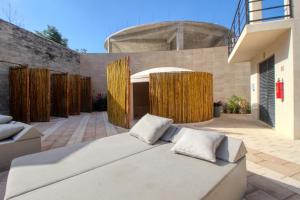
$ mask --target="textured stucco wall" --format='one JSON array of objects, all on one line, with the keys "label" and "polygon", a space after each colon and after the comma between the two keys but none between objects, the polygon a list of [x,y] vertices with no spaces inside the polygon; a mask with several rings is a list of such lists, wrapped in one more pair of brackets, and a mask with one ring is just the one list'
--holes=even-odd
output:
[{"label": "textured stucco wall", "polygon": [[[40,37],[30,32],[20,28],[16,26],[6,22],[0,19],[0,60],[10,61],[16,63],[28,64],[30,68],[39,67],[45,67],[61,71],[73,73],[80,73],[80,56],[79,54],[56,43],[46,39]],[[11,64],[4,63],[0,63],[0,113],[4,113],[7,114],[9,110],[9,87],[8,76],[9,68]]]},{"label": "textured stucco wall", "polygon": [[227,51],[227,47],[217,47],[215,48],[210,48],[176,51],[161,51],[137,53],[123,53],[101,54],[89,54],[81,55],[81,75],[92,76],[93,92],[93,96],[101,92],[106,92],[107,88],[106,79],[106,68],[107,64],[123,56],[130,56],[131,73],[133,74],[150,68],[167,66],[187,68],[196,71],[211,72],[214,76],[214,100],[224,100],[235,94],[246,98],[250,99],[250,63],[228,64],[227,60],[228,56]]}]

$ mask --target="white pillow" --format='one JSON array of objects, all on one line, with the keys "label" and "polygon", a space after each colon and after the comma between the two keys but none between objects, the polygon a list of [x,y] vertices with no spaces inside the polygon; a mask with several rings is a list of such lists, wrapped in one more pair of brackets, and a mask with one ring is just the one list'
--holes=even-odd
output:
[{"label": "white pillow", "polygon": [[156,116],[148,114],[144,116],[130,129],[129,134],[149,144],[153,144],[160,138],[173,122],[173,120],[171,119]]},{"label": "white pillow", "polygon": [[167,142],[172,142],[174,140],[174,136],[176,136],[178,131],[181,129],[173,125],[170,125],[169,127],[164,133],[161,137],[160,140]]},{"label": "white pillow", "polygon": [[247,154],[247,150],[242,140],[225,136],[223,140],[216,151],[216,156],[217,158],[225,161],[234,163],[238,161],[242,158]]},{"label": "white pillow", "polygon": [[216,132],[210,131],[208,131],[198,130],[186,128],[182,128],[180,132],[184,133],[183,134],[182,136],[174,146],[174,147],[170,150],[175,152],[176,153],[205,160],[212,162],[216,162],[216,150],[224,137],[225,136]]},{"label": "white pillow", "polygon": [[0,115],[0,124],[5,124],[9,122],[14,118],[10,117],[12,116]]},{"label": "white pillow", "polygon": [[15,135],[20,132],[20,131],[24,129],[24,126],[15,124],[0,124],[0,140],[3,140],[11,137]]}]

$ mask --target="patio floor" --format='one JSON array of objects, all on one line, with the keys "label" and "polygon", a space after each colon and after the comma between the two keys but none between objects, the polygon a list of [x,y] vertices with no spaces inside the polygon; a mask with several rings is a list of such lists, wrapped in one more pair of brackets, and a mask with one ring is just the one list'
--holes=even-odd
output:
[{"label": "patio floor", "polygon": [[[248,151],[247,157],[248,185],[247,192],[244,199],[251,200],[300,200],[300,141],[293,141],[282,138],[274,131],[258,121],[252,119],[246,115],[222,115],[221,118],[215,119],[211,122],[206,124],[185,124],[180,126],[190,127],[198,129],[204,129],[217,130],[233,137],[242,139],[246,144]],[[53,118],[50,122],[32,124],[46,135],[42,139],[42,149],[45,150],[66,146],[85,141],[91,141],[100,138],[117,134],[127,130],[116,127],[108,123],[106,112],[96,112],[91,114],[83,113],[79,116],[72,116],[67,119],[63,118]],[[0,173],[0,200],[4,195],[7,172]]]}]

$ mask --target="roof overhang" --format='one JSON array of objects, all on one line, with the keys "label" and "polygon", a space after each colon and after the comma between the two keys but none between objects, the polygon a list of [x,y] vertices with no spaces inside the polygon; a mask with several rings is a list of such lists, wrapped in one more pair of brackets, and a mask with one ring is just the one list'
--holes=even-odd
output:
[{"label": "roof overhang", "polygon": [[193,71],[188,69],[183,68],[173,67],[160,67],[158,68],[152,68],[148,70],[142,71],[135,74],[131,75],[131,83],[149,82],[149,77],[151,73],[165,73],[170,72],[168,73],[175,72],[186,72]]},{"label": "roof overhang", "polygon": [[112,34],[106,38],[104,45],[106,49],[113,53],[122,52],[135,52],[154,51],[173,50],[175,49],[174,44],[176,41],[177,36],[182,35],[182,39],[184,43],[183,48],[185,49],[206,48],[220,46],[226,46],[225,38],[230,30],[222,26],[210,23],[203,22],[181,21],[170,21],[168,22],[162,22],[129,27]]},{"label": "roof overhang", "polygon": [[247,62],[257,55],[257,52],[267,48],[269,46],[281,35],[292,28],[292,19],[283,19],[285,20],[280,20],[268,22],[263,22],[251,24],[246,25],[238,41],[230,55],[228,59],[228,63],[233,64],[231,63]]}]

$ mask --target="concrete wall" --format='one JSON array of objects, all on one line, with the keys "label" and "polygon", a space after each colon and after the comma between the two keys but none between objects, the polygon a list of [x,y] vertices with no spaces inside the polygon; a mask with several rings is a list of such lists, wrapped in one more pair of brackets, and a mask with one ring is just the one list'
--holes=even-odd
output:
[{"label": "concrete wall", "polygon": [[[0,19],[0,60],[10,61],[11,62],[25,64],[29,64],[30,67],[46,67],[57,70],[65,72],[76,73],[80,73],[80,55],[77,53],[54,42],[40,37],[30,32],[11,24],[4,21]],[[7,114],[9,110],[9,87],[8,76],[9,68],[11,64],[4,63],[0,63],[0,113],[4,113]]]},{"label": "concrete wall", "polygon": [[170,50],[170,44],[166,43],[165,40],[151,40],[151,42],[144,41],[140,40],[141,41],[130,41],[128,42],[124,41],[120,42],[116,42],[112,43],[110,51],[113,52],[131,52],[135,50],[133,49],[138,49],[140,53],[141,52],[148,52],[150,48],[153,51],[163,51]]},{"label": "concrete wall", "polygon": [[227,59],[228,58],[227,47],[218,47],[212,48],[176,51],[161,51],[155,52],[133,53],[94,54],[85,54],[81,55],[81,75],[92,76],[93,96],[101,92],[105,94],[107,89],[106,80],[106,68],[107,64],[123,56],[130,56],[131,73],[133,74],[154,67],[181,67],[190,69],[196,71],[211,72],[214,76],[214,100],[224,100],[231,97],[233,95],[238,95],[250,99],[250,63],[232,64],[228,64]]}]

